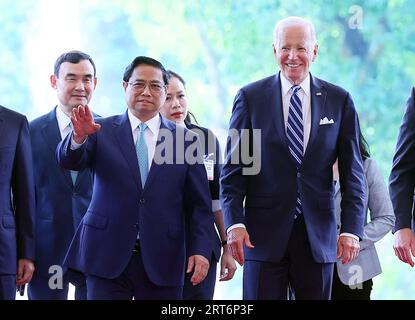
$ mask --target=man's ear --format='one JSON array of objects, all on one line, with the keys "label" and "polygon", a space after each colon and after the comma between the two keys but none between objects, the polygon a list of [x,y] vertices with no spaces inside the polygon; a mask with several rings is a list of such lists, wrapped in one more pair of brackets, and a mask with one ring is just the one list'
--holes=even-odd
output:
[{"label": "man's ear", "polygon": [[51,87],[55,89],[57,89],[57,77],[55,75],[51,75],[50,78]]},{"label": "man's ear", "polygon": [[314,48],[313,49],[313,55],[312,62],[314,62],[317,56],[318,52],[318,44],[315,44]]}]

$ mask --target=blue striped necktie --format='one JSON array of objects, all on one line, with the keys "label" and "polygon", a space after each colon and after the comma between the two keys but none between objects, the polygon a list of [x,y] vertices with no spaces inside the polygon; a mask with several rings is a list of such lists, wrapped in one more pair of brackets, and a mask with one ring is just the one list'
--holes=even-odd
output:
[{"label": "blue striped necktie", "polygon": [[[298,93],[301,88],[300,86],[292,86],[292,95],[290,99],[288,118],[287,131],[288,144],[289,150],[295,162],[298,170],[302,162],[304,151],[304,125],[303,120],[302,105]],[[295,211],[294,218],[296,218],[303,213],[300,194],[297,189],[297,195]]]},{"label": "blue striped necktie", "polygon": [[148,150],[144,135],[145,131],[148,127],[145,123],[140,123],[138,127],[138,133],[136,145],[136,151],[138,160],[142,186],[144,188],[148,173]]}]

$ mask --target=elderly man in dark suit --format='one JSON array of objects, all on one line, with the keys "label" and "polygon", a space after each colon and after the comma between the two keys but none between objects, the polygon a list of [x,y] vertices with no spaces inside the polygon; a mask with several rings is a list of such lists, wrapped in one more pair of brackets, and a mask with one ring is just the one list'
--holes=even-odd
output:
[{"label": "elderly man in dark suit", "polygon": [[[292,288],[297,299],[330,299],[333,266],[338,256],[344,264],[354,259],[359,251],[359,240],[362,236],[365,198],[365,182],[358,140],[358,124],[355,110],[350,94],[341,88],[309,74],[310,66],[317,56],[318,48],[313,23],[298,17],[289,17],[278,22],[274,31],[274,54],[280,69],[279,73],[250,84],[240,89],[235,98],[230,124],[232,136],[228,139],[226,159],[221,176],[222,204],[228,235],[228,240],[236,260],[244,266],[243,298],[248,299],[287,299],[287,285]],[[332,167],[338,156],[340,179],[343,194],[341,233],[337,239]],[[246,153],[254,155],[252,163],[243,163]],[[258,166],[258,172],[248,172]],[[255,129],[261,129],[259,137]]]}]

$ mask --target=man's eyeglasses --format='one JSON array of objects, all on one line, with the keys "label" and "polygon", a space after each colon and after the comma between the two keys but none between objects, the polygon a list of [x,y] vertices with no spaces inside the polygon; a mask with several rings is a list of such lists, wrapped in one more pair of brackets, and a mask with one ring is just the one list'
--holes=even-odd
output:
[{"label": "man's eyeglasses", "polygon": [[128,83],[135,92],[140,92],[144,91],[147,86],[148,86],[151,92],[155,94],[160,94],[163,90],[166,87],[160,82],[149,82],[149,83],[142,81],[136,81],[134,82],[128,82]]}]

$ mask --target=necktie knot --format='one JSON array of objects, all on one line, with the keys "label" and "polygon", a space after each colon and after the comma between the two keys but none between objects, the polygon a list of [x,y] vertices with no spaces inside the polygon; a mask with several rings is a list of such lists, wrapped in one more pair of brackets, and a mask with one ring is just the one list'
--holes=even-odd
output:
[{"label": "necktie knot", "polygon": [[295,85],[291,87],[291,89],[293,93],[293,95],[298,93],[298,92],[301,88],[301,86],[297,85]]},{"label": "necktie knot", "polygon": [[147,124],[143,123],[140,123],[138,126],[138,128],[140,132],[144,132],[148,127]]}]

